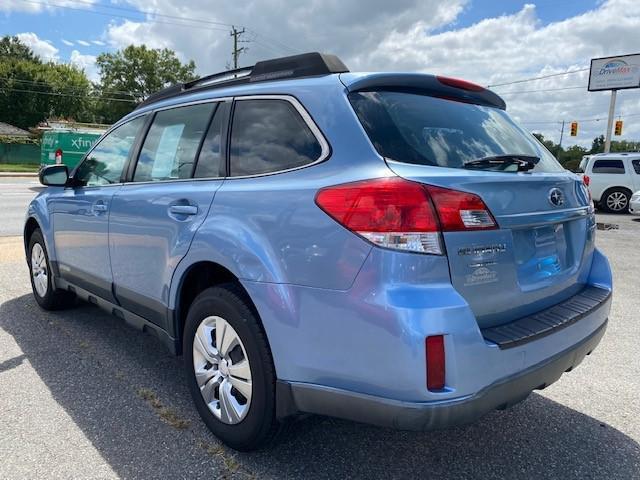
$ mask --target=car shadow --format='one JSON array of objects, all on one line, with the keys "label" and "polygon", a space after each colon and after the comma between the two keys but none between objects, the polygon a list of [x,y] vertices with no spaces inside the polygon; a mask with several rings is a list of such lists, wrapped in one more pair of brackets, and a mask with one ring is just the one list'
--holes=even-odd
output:
[{"label": "car shadow", "polygon": [[31,364],[55,399],[118,476],[152,478],[348,478],[530,478],[640,478],[640,447],[636,441],[607,424],[537,394],[510,410],[491,413],[472,425],[431,432],[402,432],[320,417],[312,417],[291,423],[278,443],[255,453],[238,453],[222,447],[197,418],[183,379],[181,359],[169,356],[156,338],[127,327],[122,322],[92,306],[84,305],[65,312],[44,312],[38,309],[30,295],[24,295],[0,304],[0,327],[12,336],[26,358],[5,359],[4,368],[20,368],[23,363]]}]

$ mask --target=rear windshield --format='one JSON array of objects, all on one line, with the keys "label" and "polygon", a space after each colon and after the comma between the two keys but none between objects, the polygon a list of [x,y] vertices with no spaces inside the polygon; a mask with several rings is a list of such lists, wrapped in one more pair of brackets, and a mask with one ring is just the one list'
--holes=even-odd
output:
[{"label": "rear windshield", "polygon": [[[388,159],[406,163],[454,168],[461,168],[468,162],[494,156],[517,155],[540,158],[531,172],[558,172],[564,170],[547,149],[531,134],[519,127],[506,112],[500,109],[413,93],[391,91],[351,92],[349,99],[358,117],[379,154]],[[517,171],[517,164],[501,171]]]}]

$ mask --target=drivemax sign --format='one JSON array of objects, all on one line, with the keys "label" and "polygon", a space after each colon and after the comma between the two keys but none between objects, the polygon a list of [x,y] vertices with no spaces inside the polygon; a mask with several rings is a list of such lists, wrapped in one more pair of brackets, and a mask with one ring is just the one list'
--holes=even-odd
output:
[{"label": "drivemax sign", "polygon": [[590,91],[613,90],[635,88],[640,88],[640,54],[628,55],[592,59],[591,64],[588,89]]}]

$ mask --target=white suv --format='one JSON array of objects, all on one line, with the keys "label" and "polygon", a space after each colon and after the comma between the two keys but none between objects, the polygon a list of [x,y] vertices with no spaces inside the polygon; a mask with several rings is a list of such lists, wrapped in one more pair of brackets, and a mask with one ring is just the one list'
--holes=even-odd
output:
[{"label": "white suv", "polygon": [[627,212],[632,194],[640,189],[640,151],[630,153],[620,153],[598,154],[583,157],[580,168],[583,173],[584,181],[588,186],[594,202],[598,208],[608,212],[619,213]]}]

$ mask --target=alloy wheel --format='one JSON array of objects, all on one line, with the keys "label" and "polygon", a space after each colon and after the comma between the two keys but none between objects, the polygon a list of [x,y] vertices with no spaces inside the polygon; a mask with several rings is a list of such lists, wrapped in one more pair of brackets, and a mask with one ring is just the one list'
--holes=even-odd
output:
[{"label": "alloy wheel", "polygon": [[241,422],[246,416],[250,408],[252,393],[252,379],[250,366],[245,347],[237,333],[227,321],[218,316],[209,316],[202,321],[198,327],[193,342],[193,360],[195,376],[202,396],[210,411],[223,423],[233,425]]},{"label": "alloy wheel", "polygon": [[628,201],[627,197],[623,192],[615,191],[608,195],[606,202],[609,209],[615,212],[619,212],[624,210],[627,206]]}]

